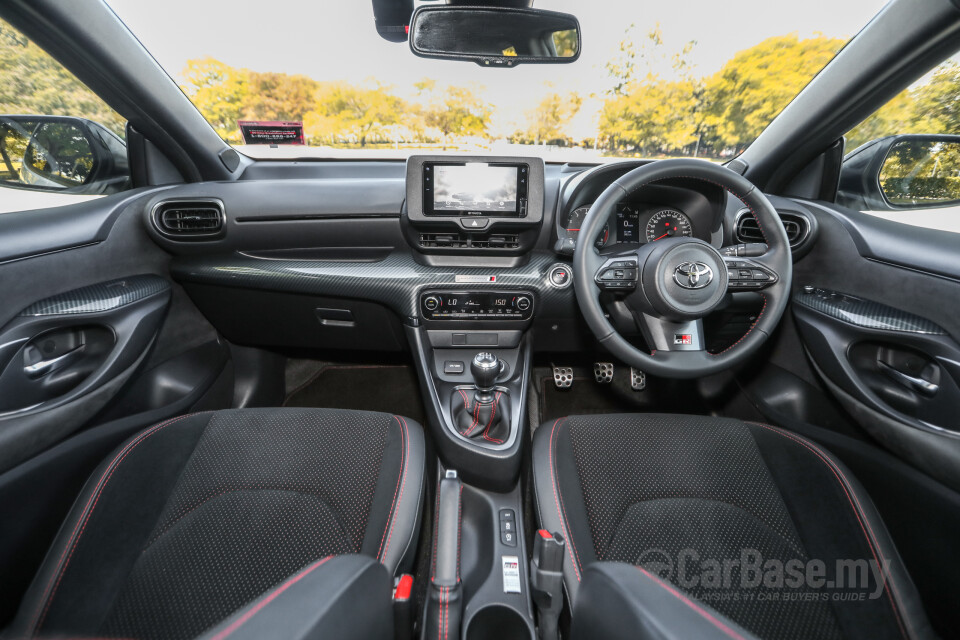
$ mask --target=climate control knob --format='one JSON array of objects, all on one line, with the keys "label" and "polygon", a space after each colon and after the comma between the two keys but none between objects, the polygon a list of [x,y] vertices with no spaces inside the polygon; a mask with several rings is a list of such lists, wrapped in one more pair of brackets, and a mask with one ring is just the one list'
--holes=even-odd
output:
[{"label": "climate control knob", "polygon": [[532,303],[530,298],[527,296],[519,296],[516,301],[516,305],[517,309],[521,311],[525,311],[530,308]]},{"label": "climate control knob", "polygon": [[424,299],[424,307],[429,311],[435,311],[440,305],[440,301],[436,296],[430,296]]}]

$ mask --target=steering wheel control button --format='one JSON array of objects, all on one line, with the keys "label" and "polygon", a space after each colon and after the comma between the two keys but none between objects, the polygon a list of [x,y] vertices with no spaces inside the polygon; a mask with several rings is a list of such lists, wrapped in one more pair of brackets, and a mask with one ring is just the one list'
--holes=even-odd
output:
[{"label": "steering wheel control button", "polygon": [[550,268],[548,275],[548,280],[552,286],[561,289],[568,287],[572,282],[571,271],[567,265],[556,265]]},{"label": "steering wheel control button", "polygon": [[463,361],[444,361],[444,374],[458,375],[463,374],[465,370],[465,365]]},{"label": "steering wheel control button", "polygon": [[725,260],[728,271],[728,290],[756,290],[764,288],[778,281],[778,277],[772,272],[761,265],[749,260]]},{"label": "steering wheel control button", "polygon": [[602,290],[630,290],[636,288],[638,281],[638,264],[636,260],[613,259],[604,264],[598,272],[595,281]]}]

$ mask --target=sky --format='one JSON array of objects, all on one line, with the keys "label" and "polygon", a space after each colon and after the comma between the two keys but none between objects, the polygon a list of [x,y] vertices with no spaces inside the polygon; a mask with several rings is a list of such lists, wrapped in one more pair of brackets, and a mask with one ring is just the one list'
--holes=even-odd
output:
[{"label": "sky", "polygon": [[660,24],[666,51],[677,52],[691,39],[697,42],[690,56],[698,74],[706,76],[715,72],[736,53],[772,36],[796,33],[803,37],[821,35],[850,39],[886,4],[886,0],[677,0],[671,2],[634,0],[536,0],[534,7],[572,13],[580,20],[582,35],[581,58],[572,64],[544,65],[520,65],[512,69],[484,69],[472,63],[421,59],[413,55],[405,43],[389,43],[376,34],[370,0],[286,0],[267,4],[260,0],[166,0],[157,3],[140,0],[106,0],[169,74],[178,80],[188,59],[210,56],[237,68],[307,75],[317,80],[377,81],[394,87],[396,94],[413,98],[413,84],[427,76],[442,83],[475,84],[495,109],[494,130],[511,131],[523,122],[524,111],[534,108],[546,93],[576,91],[586,100],[572,129],[587,134],[596,127],[592,121],[609,83],[603,65],[614,56],[627,26],[634,25],[640,35]]}]

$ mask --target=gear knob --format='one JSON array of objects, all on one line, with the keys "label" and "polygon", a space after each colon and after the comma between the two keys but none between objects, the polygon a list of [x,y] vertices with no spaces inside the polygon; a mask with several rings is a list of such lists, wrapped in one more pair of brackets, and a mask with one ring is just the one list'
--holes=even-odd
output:
[{"label": "gear knob", "polygon": [[479,392],[488,393],[493,389],[495,382],[501,371],[501,366],[499,358],[493,354],[488,352],[482,352],[475,355],[470,366],[474,381]]}]

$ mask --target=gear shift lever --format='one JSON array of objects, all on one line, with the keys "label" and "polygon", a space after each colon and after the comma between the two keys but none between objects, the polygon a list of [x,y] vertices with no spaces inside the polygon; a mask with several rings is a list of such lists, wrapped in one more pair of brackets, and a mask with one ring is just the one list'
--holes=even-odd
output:
[{"label": "gear shift lever", "polygon": [[452,394],[450,410],[455,428],[461,436],[492,445],[503,444],[510,435],[509,400],[505,391],[498,391],[495,386],[496,380],[503,370],[503,364],[497,356],[488,352],[476,353],[470,365],[474,383],[474,392],[471,398],[467,389],[459,388]]},{"label": "gear shift lever", "polygon": [[495,381],[501,371],[501,366],[499,358],[491,353],[487,352],[480,352],[474,357],[470,365],[476,389],[476,396],[478,401],[482,403],[487,403],[492,401],[492,393],[494,389]]}]

